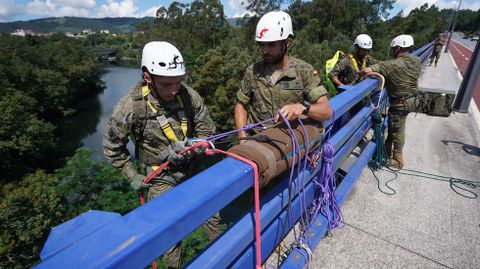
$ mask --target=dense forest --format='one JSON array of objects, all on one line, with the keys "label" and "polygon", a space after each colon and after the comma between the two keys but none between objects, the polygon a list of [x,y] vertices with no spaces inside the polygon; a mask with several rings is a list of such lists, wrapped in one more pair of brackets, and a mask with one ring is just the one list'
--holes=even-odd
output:
[{"label": "dense forest", "polygon": [[[123,34],[115,36],[94,34],[81,41],[58,34],[50,37],[15,37],[4,34],[0,35],[0,110],[4,112],[0,120],[0,151],[2,158],[0,165],[0,230],[0,268],[23,268],[32,266],[39,261],[39,253],[51,228],[89,209],[114,211],[124,214],[138,206],[137,196],[124,181],[119,172],[105,163],[96,163],[89,159],[91,150],[83,148],[77,149],[79,143],[64,147],[60,130],[76,130],[69,120],[80,108],[77,101],[102,90],[101,68],[95,61],[89,49],[115,47],[120,49],[120,57],[131,59],[138,65],[142,45],[151,40],[167,40],[178,47],[187,61],[188,81],[205,99],[220,132],[233,128],[233,111],[226,109],[234,106],[236,93],[246,67],[260,58],[258,48],[253,39],[258,16],[247,16],[239,20],[236,27],[229,26],[220,0],[196,0],[188,4],[174,2],[168,7],[159,9],[154,23],[143,22],[136,26],[143,34]],[[449,28],[454,10],[440,10],[435,6],[424,5],[406,14],[389,14],[395,0],[340,0],[336,1],[316,0],[305,2],[297,0],[291,3],[286,11],[292,15],[295,37],[289,54],[311,63],[323,75],[325,62],[338,50],[349,51],[356,34],[368,33],[374,39],[373,56],[379,59],[387,59],[388,44],[394,36],[405,33],[413,35],[417,46],[427,43]],[[467,32],[480,31],[480,11],[460,11],[457,27]],[[246,4],[251,12],[260,15],[280,7],[282,1],[248,0]],[[186,262],[205,244],[202,233],[198,233],[186,241]],[[93,120],[86,120],[85,125],[94,125]]]}]

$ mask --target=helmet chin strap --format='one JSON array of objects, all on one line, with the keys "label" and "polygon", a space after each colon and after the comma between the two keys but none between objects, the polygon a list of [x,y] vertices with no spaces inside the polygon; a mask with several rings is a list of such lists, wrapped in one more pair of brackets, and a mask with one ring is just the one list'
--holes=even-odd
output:
[{"label": "helmet chin strap", "polygon": [[283,58],[287,53],[288,49],[288,39],[285,39],[283,43],[282,41],[282,54]]},{"label": "helmet chin strap", "polygon": [[393,50],[393,54],[394,58],[397,58],[398,55],[400,50],[398,47],[395,47]]},{"label": "helmet chin strap", "polygon": [[165,102],[158,93],[155,83],[154,83],[152,78],[150,74],[146,72],[145,71],[143,77],[145,81],[146,81],[148,86],[152,88],[154,93],[154,97],[158,99],[162,102]]}]

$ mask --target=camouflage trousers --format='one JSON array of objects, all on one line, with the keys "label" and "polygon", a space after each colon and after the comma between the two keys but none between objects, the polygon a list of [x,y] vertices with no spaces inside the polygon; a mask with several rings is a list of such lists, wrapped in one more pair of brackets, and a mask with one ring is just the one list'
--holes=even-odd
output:
[{"label": "camouflage trousers", "polygon": [[434,61],[436,66],[438,62],[441,54],[441,51],[435,51],[435,53],[434,51],[430,57],[430,66]]},{"label": "camouflage trousers", "polygon": [[[152,179],[152,187],[149,188],[147,197],[149,202],[150,201],[168,191],[202,170],[202,165],[194,165],[188,169],[184,169],[185,173],[180,171],[167,171]],[[163,254],[163,260],[167,268],[181,268],[183,262],[182,259],[182,255],[181,242],[179,242]],[[218,212],[205,222],[202,226],[203,230],[210,241],[214,240],[221,232],[221,220]]]},{"label": "camouflage trousers", "polygon": [[390,106],[388,113],[388,134],[386,140],[392,142],[394,150],[402,151],[405,143],[405,139],[406,119],[408,115],[411,111],[411,108],[407,105],[399,105],[397,106]]}]

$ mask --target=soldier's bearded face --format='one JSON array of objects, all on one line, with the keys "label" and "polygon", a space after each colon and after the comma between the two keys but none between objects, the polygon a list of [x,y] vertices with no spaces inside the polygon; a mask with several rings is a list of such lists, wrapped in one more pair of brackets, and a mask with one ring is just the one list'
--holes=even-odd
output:
[{"label": "soldier's bearded face", "polygon": [[275,41],[273,42],[258,42],[259,46],[261,50],[264,62],[268,64],[276,64],[282,61],[284,57],[284,54],[283,41]]},{"label": "soldier's bearded face", "polygon": [[156,95],[162,100],[168,102],[173,100],[178,92],[180,88],[182,80],[183,80],[184,76],[167,77],[163,76],[153,76],[152,81],[155,85]]},{"label": "soldier's bearded face", "polygon": [[357,51],[358,56],[362,59],[369,54],[369,49],[358,48]]}]

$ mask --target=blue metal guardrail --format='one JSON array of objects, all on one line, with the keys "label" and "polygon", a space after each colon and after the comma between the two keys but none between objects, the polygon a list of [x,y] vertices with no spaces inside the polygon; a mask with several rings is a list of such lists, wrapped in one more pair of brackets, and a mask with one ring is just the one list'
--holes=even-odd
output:
[{"label": "blue metal guardrail", "polygon": [[[144,268],[176,243],[193,231],[210,217],[253,186],[253,170],[249,165],[231,158],[227,158],[159,197],[123,216],[117,213],[94,211],[89,211],[54,228],[48,238],[40,254],[42,262],[35,268]],[[254,217],[253,210],[248,212],[188,265],[187,268],[254,268],[255,262],[254,229]],[[288,179],[284,178],[261,199],[261,210],[260,219],[262,234],[262,259],[266,260],[294,224],[287,221],[293,218],[296,222],[300,216],[300,197],[294,196],[291,201],[291,208],[288,212]],[[355,147],[361,143],[367,131],[371,129],[372,123],[371,115],[374,110],[369,106],[365,106],[344,125],[334,133],[330,140],[335,150],[333,167],[336,172]],[[374,79],[367,79],[352,87],[345,87],[345,91],[329,100],[338,116],[348,113],[350,108],[372,93],[378,81]],[[346,175],[335,191],[340,205],[345,200],[360,174],[373,154],[376,145],[372,142],[367,142],[351,167],[346,171]],[[320,214],[311,224],[308,236],[311,249],[316,246],[327,231],[327,220]],[[302,171],[307,179],[304,186],[292,185],[293,193],[297,194],[297,188],[304,187],[307,205],[313,201],[314,185],[311,178],[319,172],[318,168],[312,172]],[[295,248],[282,265],[283,268],[301,268],[308,261]],[[412,53],[425,61],[431,51],[430,43]],[[330,125],[332,121],[326,121],[324,125]]]}]

